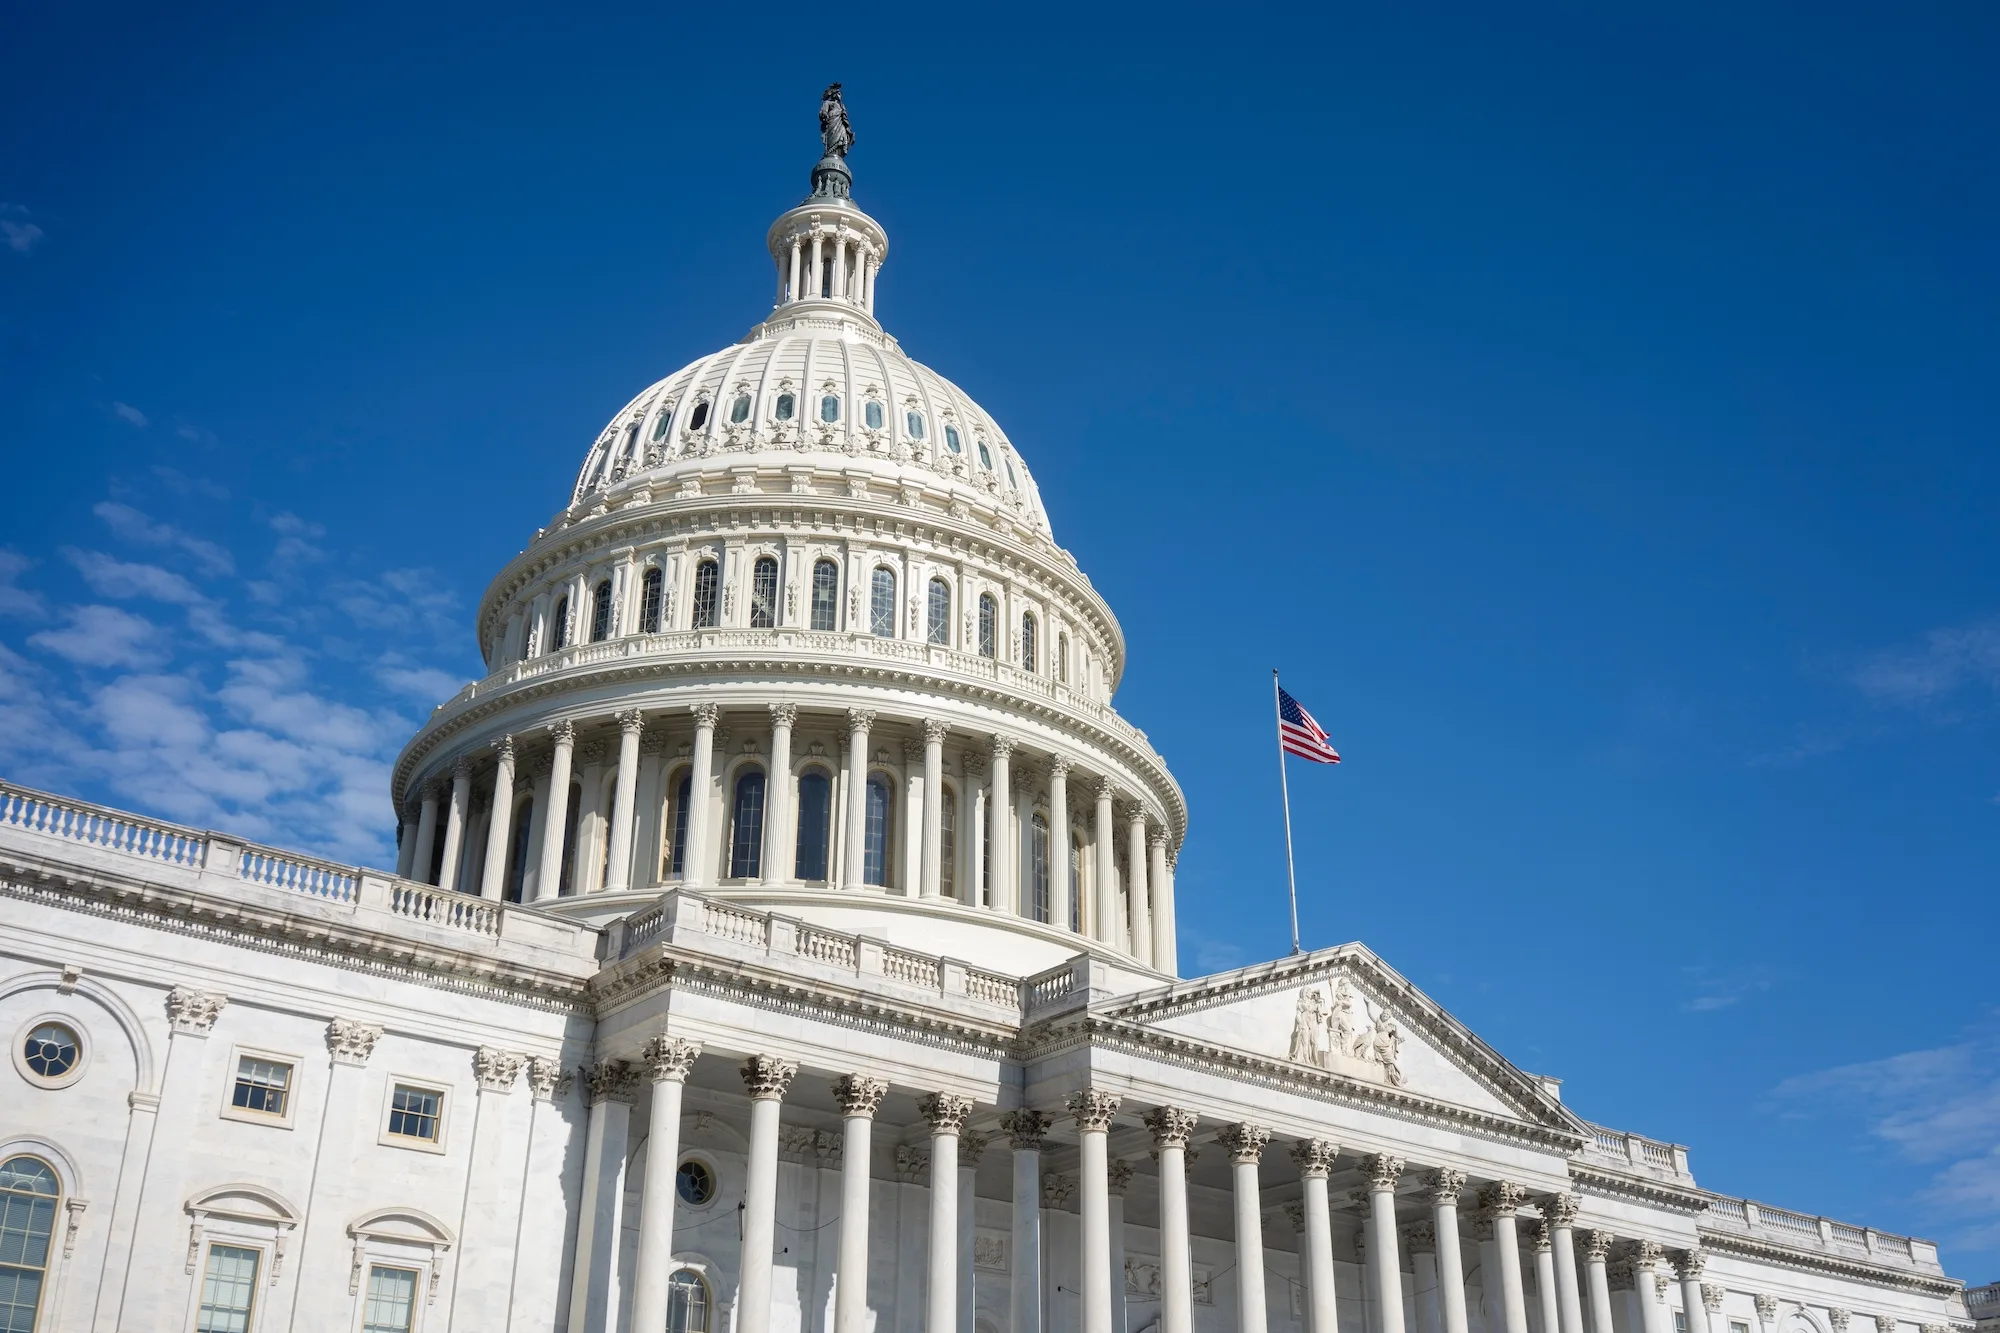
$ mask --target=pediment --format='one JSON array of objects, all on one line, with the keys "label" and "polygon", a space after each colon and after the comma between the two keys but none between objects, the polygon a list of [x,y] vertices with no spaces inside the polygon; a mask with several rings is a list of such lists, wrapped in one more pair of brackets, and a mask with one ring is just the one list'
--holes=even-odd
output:
[{"label": "pediment", "polygon": [[1346,946],[1183,982],[1164,990],[1119,998],[1098,1011],[1104,1018],[1133,1023],[1194,1042],[1280,1062],[1476,1112],[1582,1133],[1582,1126],[1533,1077],[1518,1069],[1361,945]]}]

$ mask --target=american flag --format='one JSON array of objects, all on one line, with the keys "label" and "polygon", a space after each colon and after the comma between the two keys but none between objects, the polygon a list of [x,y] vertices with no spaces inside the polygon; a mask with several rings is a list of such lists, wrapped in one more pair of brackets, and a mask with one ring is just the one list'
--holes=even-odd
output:
[{"label": "american flag", "polygon": [[1330,743],[1327,734],[1307,711],[1287,692],[1279,687],[1278,700],[1281,751],[1315,762],[1332,764],[1340,762],[1340,756]]}]

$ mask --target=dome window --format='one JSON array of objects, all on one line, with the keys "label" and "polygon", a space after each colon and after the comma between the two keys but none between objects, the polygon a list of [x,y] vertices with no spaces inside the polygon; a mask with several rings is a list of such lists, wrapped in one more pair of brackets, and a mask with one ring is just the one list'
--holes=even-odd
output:
[{"label": "dome window", "polygon": [[996,636],[997,604],[990,594],[981,594],[978,603],[978,652],[982,656],[990,659],[996,657]]},{"label": "dome window", "polygon": [[896,575],[886,567],[876,567],[872,576],[870,607],[870,633],[877,637],[894,638],[896,633]]},{"label": "dome window", "polygon": [[922,414],[916,411],[911,411],[906,414],[906,429],[912,439],[921,440],[925,437],[925,420]]},{"label": "dome window", "polygon": [[656,565],[647,568],[642,579],[640,630],[644,633],[656,633],[660,632],[663,604],[663,571]]},{"label": "dome window", "polygon": [[815,631],[832,631],[836,629],[839,574],[837,563],[829,559],[821,559],[815,563],[813,573],[811,608],[811,629]]},{"label": "dome window", "polygon": [[878,774],[869,778],[866,787],[864,830],[864,883],[884,887],[888,885],[888,869],[895,796],[885,775]]},{"label": "dome window", "polygon": [[747,394],[741,394],[733,402],[730,414],[730,420],[732,424],[741,424],[749,418],[751,404],[751,397]]},{"label": "dome window", "polygon": [[976,440],[976,447],[982,467],[989,471],[992,471],[992,459],[986,443],[982,440]]},{"label": "dome window", "polygon": [[749,769],[737,779],[733,808],[730,845],[732,878],[754,879],[760,876],[766,789],[766,776],[760,769]]},{"label": "dome window", "polygon": [[750,623],[752,628],[771,628],[775,626],[778,584],[778,565],[774,557],[764,556],[756,560],[753,567]]},{"label": "dome window", "polygon": [[1025,613],[1022,620],[1021,631],[1021,668],[1031,673],[1036,672],[1037,656],[1037,622],[1033,613]]},{"label": "dome window", "polygon": [[1018,489],[1018,482],[1010,460],[1003,460],[1003,463],[1010,488]]},{"label": "dome window", "polygon": [[550,651],[558,651],[567,646],[569,631],[569,615],[570,605],[568,596],[563,596],[558,600],[552,618],[552,626],[550,636]]},{"label": "dome window", "polygon": [[658,442],[664,439],[668,432],[671,422],[673,407],[669,404],[662,408],[655,421],[651,436],[652,442]]},{"label": "dome window", "polygon": [[774,413],[775,419],[779,421],[788,421],[793,418],[796,408],[796,397],[791,393],[787,392],[779,395],[776,401]]},{"label": "dome window", "polygon": [[709,414],[709,403],[704,400],[696,404],[689,423],[689,428],[695,430],[702,429],[707,422]]},{"label": "dome window", "polygon": [[929,582],[927,636],[927,641],[933,645],[948,646],[951,596],[949,585],[943,578],[934,578]]},{"label": "dome window", "polygon": [[602,641],[611,636],[613,615],[613,594],[611,581],[607,579],[600,582],[595,589],[591,621],[590,637],[592,642]]},{"label": "dome window", "polygon": [[719,601],[718,597],[719,569],[716,561],[711,559],[701,561],[696,570],[693,609],[693,628],[715,628],[719,622]]},{"label": "dome window", "polygon": [[864,406],[864,421],[867,428],[880,430],[884,425],[884,412],[881,402],[870,400]]},{"label": "dome window", "polygon": [[947,424],[944,430],[946,447],[954,454],[962,452],[959,432],[955,426]]},{"label": "dome window", "polygon": [[840,419],[840,401],[836,395],[829,394],[822,397],[820,407],[820,416],[822,421],[829,424],[837,423]]},{"label": "dome window", "polygon": [[831,782],[827,774],[818,769],[808,769],[798,780],[795,870],[797,878],[805,882],[827,882],[830,819],[832,807]]}]

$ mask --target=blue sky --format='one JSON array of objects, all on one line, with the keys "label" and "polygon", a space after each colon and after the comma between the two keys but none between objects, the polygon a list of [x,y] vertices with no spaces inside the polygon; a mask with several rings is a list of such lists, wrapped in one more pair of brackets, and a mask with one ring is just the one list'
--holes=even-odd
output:
[{"label": "blue sky", "polygon": [[857,128],[857,196],[892,235],[879,310],[894,334],[992,410],[1035,467],[1057,531],[1123,619],[1132,663],[1118,702],[1172,763],[1194,811],[1179,878],[1187,969],[1266,959],[1287,946],[1267,671],[1276,664],[1348,758],[1292,774],[1307,944],[1363,940],[1591,1119],[1690,1144],[1704,1185],[1941,1241],[1954,1274],[2000,1277],[2000,1015],[1993,976],[2000,700],[2000,319],[1993,243],[2000,14],[1984,6],[1687,6],[1640,18],[1579,7],[1406,6],[1408,12],[936,7],[915,11],[365,7],[327,14],[98,5],[21,10],[0,53],[0,432],[9,471],[0,553],[0,772],[19,780],[360,861],[387,859],[386,762],[426,709],[476,670],[468,620],[486,579],[555,511],[598,428],[637,388],[743,333],[769,301],[763,227],[805,191],[819,87],[843,79]]}]

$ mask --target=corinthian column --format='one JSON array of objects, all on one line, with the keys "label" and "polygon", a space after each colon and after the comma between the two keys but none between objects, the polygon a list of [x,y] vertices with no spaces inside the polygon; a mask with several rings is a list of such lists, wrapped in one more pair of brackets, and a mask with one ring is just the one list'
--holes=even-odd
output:
[{"label": "corinthian column", "polygon": [[1096,879],[1094,938],[1115,948],[1119,942],[1120,917],[1116,890],[1115,841],[1113,808],[1116,790],[1114,782],[1108,776],[1097,783],[1094,827]]},{"label": "corinthian column", "polygon": [[1584,1254],[1591,1315],[1590,1333],[1614,1333],[1613,1319],[1607,1270],[1607,1256],[1615,1238],[1611,1232],[1600,1230],[1590,1230],[1583,1233]]},{"label": "corinthian column", "polygon": [[1585,1333],[1572,1227],[1579,1210],[1577,1198],[1568,1192],[1559,1192],[1543,1202],[1543,1213],[1550,1230],[1555,1272],[1559,1333]]},{"label": "corinthian column", "polygon": [[1009,1136],[1012,1153],[1012,1238],[1013,1260],[1010,1333],[1041,1333],[1040,1224],[1040,1165],[1045,1136],[1051,1124],[1050,1117],[1026,1107],[1006,1113],[1000,1123]]},{"label": "corinthian column", "polygon": [[1560,1323],[1560,1308],[1556,1291],[1556,1278],[1553,1251],[1553,1229],[1545,1218],[1530,1222],[1530,1237],[1537,1277],[1537,1296],[1541,1321],[1543,1329],[1557,1329]]},{"label": "corinthian column", "polygon": [[[869,733],[876,714],[871,710],[848,709],[850,778],[847,798],[844,846],[846,864],[843,887],[856,890],[865,886],[866,799],[868,776],[868,753]],[[885,859],[890,849],[884,847]]]},{"label": "corinthian column", "polygon": [[1480,1193],[1482,1213],[1493,1222],[1496,1258],[1499,1266],[1504,1333],[1528,1333],[1524,1286],[1521,1272],[1516,1210],[1527,1194],[1524,1188],[1511,1182],[1499,1181],[1489,1184]]},{"label": "corinthian column", "polygon": [[[1664,1255],[1664,1248],[1655,1242],[1641,1241],[1636,1244],[1632,1257],[1635,1296],[1640,1312],[1642,1333],[1671,1333],[1669,1322],[1660,1304],[1665,1276],[1656,1271]],[[1845,1333],[1837,1328],[1836,1333]]]},{"label": "corinthian column", "polygon": [[1429,1172],[1424,1186],[1432,1204],[1438,1263],[1440,1315],[1444,1333],[1469,1333],[1458,1212],[1459,1198],[1466,1182],[1465,1173],[1456,1170],[1440,1168]]},{"label": "corinthian column", "polygon": [[1019,880],[1014,869],[1017,858],[1013,814],[1013,796],[1011,774],[1011,755],[1017,744],[1012,738],[997,734],[992,738],[991,761],[992,776],[987,818],[987,834],[990,851],[990,878],[988,886],[988,905],[995,911],[1011,914],[1017,911]]},{"label": "corinthian column", "polygon": [[1152,900],[1152,948],[1151,963],[1155,970],[1178,976],[1173,939],[1173,906],[1167,868],[1168,834],[1163,830],[1154,832],[1149,841],[1149,887]]},{"label": "corinthian column", "polygon": [[786,835],[790,830],[792,734],[798,707],[791,703],[774,703],[769,706],[772,723],[771,761],[767,777],[762,856],[763,883],[768,887],[781,885],[791,877],[795,869],[795,843],[788,843]]},{"label": "corinthian column", "polygon": [[602,1327],[611,1322],[610,1289],[616,1262],[617,1238],[614,1224],[628,1142],[630,1105],[636,1091],[637,1071],[623,1060],[602,1061],[584,1070],[590,1108],[584,1156],[583,1193],[575,1242],[569,1323],[572,1328]]},{"label": "corinthian column", "polygon": [[1682,1291],[1683,1308],[1687,1325],[1687,1333],[1711,1333],[1701,1281],[1706,1261],[1706,1254],[1697,1247],[1680,1251],[1673,1258]]},{"label": "corinthian column", "polygon": [[628,710],[615,715],[620,728],[619,756],[615,782],[604,890],[608,892],[624,891],[630,885],[636,785],[643,720],[639,710]]},{"label": "corinthian column", "polygon": [[[1238,1302],[1237,1333],[1265,1333],[1267,1323],[1259,1182],[1259,1165],[1262,1151],[1270,1139],[1270,1130],[1243,1122],[1224,1128],[1217,1139],[1230,1153],[1232,1166]],[[1099,797],[1099,828],[1108,828],[1107,797]]]},{"label": "corinthian column", "polygon": [[1161,1302],[1160,1333],[1192,1333],[1192,1273],[1186,1179],[1186,1152],[1197,1120],[1193,1113],[1164,1105],[1145,1114],[1144,1122],[1152,1133],[1159,1166],[1159,1194],[1161,1266]]},{"label": "corinthian column", "polygon": [[1094,1089],[1071,1094],[1067,1102],[1078,1127],[1080,1147],[1079,1170],[1082,1285],[1082,1333],[1113,1333],[1109,1236],[1108,1129],[1121,1101],[1118,1096]]},{"label": "corinthian column", "polygon": [[1308,1333],[1337,1333],[1335,1275],[1332,1254],[1328,1192],[1328,1177],[1337,1153],[1336,1144],[1324,1139],[1305,1139],[1294,1144],[1289,1154],[1301,1173],[1305,1248],[1301,1266],[1306,1271],[1305,1287],[1309,1297]]},{"label": "corinthian column", "polygon": [[1141,965],[1151,966],[1153,959],[1153,935],[1152,914],[1148,896],[1146,828],[1144,809],[1135,803],[1129,812],[1127,852],[1131,948],[1132,955]]},{"label": "corinthian column", "polygon": [[699,1044],[662,1034],[648,1041],[641,1060],[652,1082],[652,1104],[649,1119],[649,1141],[640,1215],[640,1227],[630,1322],[633,1328],[660,1329],[666,1326],[669,1278],[674,1265],[672,1243],[678,1162],[678,1139],[684,1082],[700,1050]]},{"label": "corinthian column", "polygon": [[932,1125],[930,1164],[928,1274],[925,1333],[955,1333],[957,1321],[958,1138],[972,1107],[969,1098],[947,1093],[933,1093],[920,1100],[919,1111]]},{"label": "corinthian column", "polygon": [[697,727],[692,748],[682,883],[688,888],[708,885],[712,862],[711,836],[709,832],[715,727],[719,718],[719,706],[712,703],[697,703],[689,706]]},{"label": "corinthian column", "polygon": [[1062,930],[1069,930],[1073,916],[1072,899],[1075,887],[1070,878],[1069,835],[1067,797],[1067,777],[1070,770],[1070,763],[1060,756],[1051,756],[1047,764],[1050,822],[1049,873],[1050,895],[1050,925]]},{"label": "corinthian column", "polygon": [[923,806],[921,896],[934,899],[941,896],[942,855],[941,851],[942,767],[942,746],[950,727],[939,719],[926,719],[923,724]]},{"label": "corinthian column", "polygon": [[464,838],[470,810],[472,762],[469,757],[462,756],[455,761],[438,887],[455,892],[460,872]]},{"label": "corinthian column", "polygon": [[482,869],[480,894],[483,899],[498,901],[502,896],[511,835],[512,801],[515,770],[515,754],[512,736],[503,736],[494,745],[497,760],[485,856]]},{"label": "corinthian column", "polygon": [[549,792],[542,818],[541,852],[537,875],[535,897],[537,902],[558,897],[565,846],[575,727],[568,721],[558,721],[549,727],[554,743]]},{"label": "corinthian column", "polygon": [[421,804],[410,868],[406,877],[427,883],[436,844],[440,792],[435,782],[426,782],[421,789]]},{"label": "corinthian column", "polygon": [[1375,1154],[1363,1159],[1362,1166],[1367,1175],[1370,1206],[1367,1230],[1370,1275],[1375,1287],[1379,1309],[1379,1333],[1405,1333],[1395,1203],[1395,1192],[1404,1167],[1403,1159],[1387,1154]]},{"label": "corinthian column", "polygon": [[752,1102],[742,1230],[739,1296],[734,1333],[770,1333],[779,1142],[780,1101],[798,1066],[771,1055],[755,1055],[740,1070]]},{"label": "corinthian column", "polygon": [[[832,1092],[843,1114],[843,1139],[840,1228],[838,1239],[834,1321],[834,1333],[868,1333],[868,1252],[872,1118],[888,1088],[884,1080],[854,1073],[835,1081]],[[655,1330],[664,1326],[656,1324],[644,1326]]]}]

